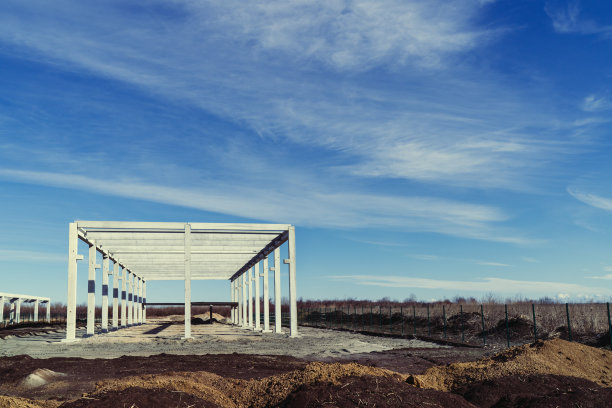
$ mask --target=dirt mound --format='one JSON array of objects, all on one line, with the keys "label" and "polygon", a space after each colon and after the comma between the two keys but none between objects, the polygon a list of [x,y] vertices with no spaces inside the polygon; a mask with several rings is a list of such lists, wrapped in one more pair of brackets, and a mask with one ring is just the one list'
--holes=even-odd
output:
[{"label": "dirt mound", "polygon": [[464,397],[468,401],[480,407],[504,407],[508,408],[531,407],[555,408],[565,406],[588,408],[598,408],[608,406],[612,400],[612,388],[604,388],[595,383],[581,378],[552,375],[534,375],[530,376],[514,376],[502,377],[482,382],[477,382],[461,388],[454,392]]},{"label": "dirt mound", "polygon": [[497,378],[515,375],[526,376],[540,374],[551,374],[577,377],[592,381],[604,387],[612,387],[612,352],[558,339],[553,339],[511,348],[492,357],[475,362],[457,363],[446,366],[438,366],[430,368],[423,374],[408,377],[408,382],[424,388],[431,388],[443,391],[453,391],[463,386],[474,382],[492,380]]},{"label": "dirt mound", "polygon": [[59,406],[61,402],[53,401],[40,401],[17,397],[12,397],[4,396],[0,395],[0,408],[55,408]]},{"label": "dirt mound", "polygon": [[200,408],[218,408],[219,405],[199,398],[191,394],[182,392],[162,389],[147,389],[139,387],[132,387],[119,391],[110,391],[97,394],[93,397],[84,397],[74,401],[65,403],[60,407],[65,408],[76,408],[87,407],[96,408],[119,407],[141,408],[152,407]]},{"label": "dirt mound", "polygon": [[396,378],[390,377],[360,376],[350,376],[342,379],[339,384],[329,383],[306,384],[301,386],[277,406],[289,408],[317,408],[323,406],[347,408],[356,406],[377,407],[447,407],[461,408],[475,406],[456,395],[429,389],[422,389],[414,387]]},{"label": "dirt mound", "polygon": [[166,375],[149,375],[130,377],[117,380],[108,380],[99,382],[96,386],[96,391],[85,397],[97,399],[105,395],[115,395],[131,389],[162,390],[185,393],[202,400],[210,402],[218,406],[230,408],[246,406],[253,407],[275,406],[287,398],[289,394],[304,385],[325,384],[339,384],[340,379],[351,376],[359,376],[382,377],[394,379],[395,383],[403,381],[405,377],[387,370],[359,365],[354,363],[346,364],[328,364],[316,362],[308,364],[304,369],[260,379],[245,380],[226,378],[206,372],[192,372],[174,373]]}]

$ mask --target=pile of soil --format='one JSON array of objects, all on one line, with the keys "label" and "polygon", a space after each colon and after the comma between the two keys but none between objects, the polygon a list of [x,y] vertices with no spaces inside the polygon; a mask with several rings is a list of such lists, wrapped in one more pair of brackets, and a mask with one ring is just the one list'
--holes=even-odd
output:
[{"label": "pile of soil", "polygon": [[517,376],[544,375],[548,374],[577,377],[592,381],[604,387],[612,387],[612,352],[558,339],[539,341],[529,345],[513,347],[492,357],[475,362],[457,363],[444,367],[438,366],[430,368],[423,375],[416,375],[408,377],[408,382],[424,388],[431,388],[443,391],[454,391],[463,386],[480,381],[485,381],[513,375]]},{"label": "pile of soil", "polygon": [[278,407],[291,408],[346,407],[354,407],[358,406],[383,408],[388,407],[438,407],[471,408],[475,406],[457,395],[429,389],[419,389],[395,378],[366,376],[350,376],[342,379],[339,384],[329,383],[320,383],[303,385],[289,395]]},{"label": "pile of soil", "polygon": [[543,408],[572,407],[594,407],[598,408],[608,406],[612,400],[612,388],[604,388],[593,382],[580,378],[552,375],[540,375],[522,376],[518,375],[496,378],[491,380],[476,382],[455,391],[456,394],[463,396],[466,400],[479,407],[539,407]]}]

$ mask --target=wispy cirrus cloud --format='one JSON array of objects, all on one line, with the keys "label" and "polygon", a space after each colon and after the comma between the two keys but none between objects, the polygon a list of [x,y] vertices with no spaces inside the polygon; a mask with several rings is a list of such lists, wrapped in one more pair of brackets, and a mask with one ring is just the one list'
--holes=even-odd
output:
[{"label": "wispy cirrus cloud", "polygon": [[575,297],[580,297],[586,295],[593,297],[612,296],[612,288],[593,287],[569,283],[546,281],[529,281],[487,277],[469,281],[441,280],[408,276],[348,275],[337,275],[328,277],[333,280],[350,281],[362,285],[386,287],[413,288],[443,290],[450,290],[460,292],[466,291],[472,292],[508,294],[513,295],[520,294],[530,296],[554,296],[558,293],[565,293]]},{"label": "wispy cirrus cloud", "polygon": [[304,190],[303,184],[297,187],[287,186],[288,190],[271,192],[247,185],[234,185],[230,190],[222,188],[227,182],[216,182],[200,183],[197,188],[171,187],[133,179],[125,180],[98,179],[83,175],[4,169],[0,169],[0,178],[10,181],[88,191],[106,195],[126,197],[269,221],[290,220],[296,224],[316,226],[350,228],[381,227],[433,232],[455,236],[520,244],[532,243],[532,240],[511,234],[501,235],[495,225],[508,219],[501,210],[491,207],[429,197],[397,197],[381,195],[374,196],[352,193]]},{"label": "wispy cirrus cloud", "polygon": [[573,188],[567,188],[568,193],[578,200],[590,206],[608,211],[612,211],[612,199],[589,193],[585,193],[577,190]]},{"label": "wispy cirrus cloud", "polygon": [[582,106],[582,110],[589,112],[599,112],[612,109],[612,102],[607,98],[603,96],[600,96],[592,94],[585,97]]},{"label": "wispy cirrus cloud", "polygon": [[[98,3],[86,6],[79,2],[61,0],[51,9],[34,2],[6,2],[11,12],[0,13],[0,41],[17,54],[75,71],[120,81],[155,96],[193,105],[211,114],[243,125],[263,140],[284,141],[338,155],[329,170],[357,178],[393,178],[472,188],[524,189],[539,167],[573,150],[566,146],[535,135],[545,135],[542,124],[556,120],[533,95],[524,96],[481,75],[473,76],[451,64],[454,56],[489,43],[500,35],[499,29],[482,29],[472,23],[489,1],[462,0],[444,1],[305,1],[249,3],[223,2],[150,2],[144,5],[121,2]],[[373,70],[379,70],[375,84],[370,81]]]},{"label": "wispy cirrus cloud", "polygon": [[58,262],[65,263],[67,260],[67,256],[60,254],[26,250],[0,249],[0,260],[12,262],[12,261],[27,262]]},{"label": "wispy cirrus cloud", "polygon": [[557,32],[562,33],[591,34],[600,34],[609,37],[612,35],[612,25],[600,25],[595,21],[581,16],[581,6],[579,0],[569,1],[562,6],[549,4],[545,8],[546,12],[551,20],[554,28]]}]

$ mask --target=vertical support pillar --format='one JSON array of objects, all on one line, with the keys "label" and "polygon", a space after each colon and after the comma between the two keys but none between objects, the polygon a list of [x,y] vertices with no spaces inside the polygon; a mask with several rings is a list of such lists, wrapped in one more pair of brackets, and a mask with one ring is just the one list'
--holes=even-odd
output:
[{"label": "vertical support pillar", "polygon": [[51,305],[50,298],[46,303],[46,322],[49,323],[51,322]]},{"label": "vertical support pillar", "polygon": [[94,335],[95,319],[95,274],[96,270],[99,266],[96,264],[97,250],[95,244],[89,244],[89,250],[88,285],[87,308],[87,329],[85,337],[89,337]]},{"label": "vertical support pillar", "polygon": [[15,324],[15,302],[17,301],[16,297],[15,299],[10,299],[9,312],[9,324]]},{"label": "vertical support pillar", "polygon": [[123,272],[122,279],[122,285],[121,308],[121,327],[123,328],[127,327],[127,297],[126,299],[127,293],[127,269],[121,264],[122,272]]},{"label": "vertical support pillar", "polygon": [[260,280],[261,282],[260,275],[260,263],[258,262],[254,265],[253,270],[255,290],[255,311],[254,316],[255,328],[256,332],[261,330],[261,311]]},{"label": "vertical support pillar", "polygon": [[34,303],[34,321],[37,322],[39,321],[39,304],[40,302],[37,298]]},{"label": "vertical support pillar", "polygon": [[76,339],[76,298],[77,274],[78,246],[78,239],[77,223],[69,223],[69,246],[68,269],[68,283],[66,329],[66,341],[72,341]]},{"label": "vertical support pillar", "polygon": [[113,260],[113,303],[112,326],[112,330],[118,330],[118,323],[119,319],[118,312],[118,307],[119,275],[119,266],[116,260]]},{"label": "vertical support pillar", "polygon": [[253,272],[253,268],[251,268],[245,272],[249,276],[247,277],[248,285],[248,303],[247,307],[248,311],[247,319],[248,327],[253,329]]},{"label": "vertical support pillar", "polygon": [[0,323],[1,325],[4,321],[4,308],[5,300],[4,296],[0,296]]},{"label": "vertical support pillar", "polygon": [[241,278],[240,276],[236,278],[236,295],[238,304],[237,313],[237,324],[241,326],[243,325],[243,304],[242,287],[242,283]]},{"label": "vertical support pillar", "polygon": [[136,325],[140,325],[141,309],[140,288],[141,282],[141,278],[135,276],[135,282],[134,303],[135,307],[134,316],[134,324]]},{"label": "vertical support pillar", "polygon": [[270,332],[269,317],[269,270],[268,257],[266,256],[263,261],[263,296],[264,318],[264,327],[263,332]]},{"label": "vertical support pillar", "polygon": [[290,313],[290,337],[298,337],[297,322],[297,304],[296,281],[296,272],[295,227],[290,225],[288,232],[288,244],[289,266],[289,291]]},{"label": "vertical support pillar", "polygon": [[146,281],[143,280],[143,319],[143,324],[146,324]]},{"label": "vertical support pillar", "polygon": [[185,298],[185,312],[184,310],[185,329],[184,338],[186,339],[191,338],[191,228],[190,224],[185,224],[184,241],[184,252],[185,256],[184,258]]},{"label": "vertical support pillar", "polygon": [[247,273],[246,271],[241,274],[242,280],[242,327],[246,328],[247,326],[248,328],[247,314],[248,310],[247,309],[247,286],[246,279]]},{"label": "vertical support pillar", "polygon": [[102,309],[101,313],[102,317],[101,326],[101,333],[108,333],[108,299],[109,263],[109,259],[108,254],[103,253],[102,272]]},{"label": "vertical support pillar", "polygon": [[132,272],[128,270],[127,273],[127,326],[129,327],[133,325],[133,319],[132,321],[133,313],[133,303],[132,299],[133,293],[133,276]]},{"label": "vertical support pillar", "polygon": [[143,309],[144,311],[143,302],[143,282],[142,278],[139,278],[139,323],[141,326],[144,322],[143,321]]},{"label": "vertical support pillar", "polygon": [[20,316],[22,299],[20,298],[18,298],[16,302],[16,306],[15,311],[16,316],[15,318],[16,324],[19,324],[21,321]]},{"label": "vertical support pillar", "polygon": [[280,248],[276,248],[274,251],[274,295],[275,317],[275,333],[282,333],[281,293],[281,282],[280,275],[281,271],[280,260]]},{"label": "vertical support pillar", "polygon": [[[235,301],[234,296],[235,296],[234,285],[234,280],[231,280],[230,283],[230,301],[233,302]],[[232,306],[230,309],[230,320],[232,324],[235,324],[235,308]]]}]

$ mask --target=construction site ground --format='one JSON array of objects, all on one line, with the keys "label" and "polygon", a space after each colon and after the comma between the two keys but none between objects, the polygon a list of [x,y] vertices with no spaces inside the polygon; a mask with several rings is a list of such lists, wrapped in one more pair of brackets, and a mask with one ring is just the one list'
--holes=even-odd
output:
[{"label": "construction site ground", "polygon": [[571,406],[576,402],[583,407],[605,407],[612,398],[612,352],[561,340],[551,340],[508,349],[451,347],[417,340],[368,336],[349,332],[300,327],[299,338],[289,338],[287,334],[261,333],[220,323],[208,324],[204,315],[200,323],[192,326],[193,339],[181,339],[185,327],[179,317],[151,320],[147,325],[135,326],[69,343],[61,341],[65,334],[62,328],[38,328],[5,335],[0,340],[0,407],[58,407],[111,406],[141,407],[156,406],[187,407],[311,407],[394,406],[482,407]]}]

